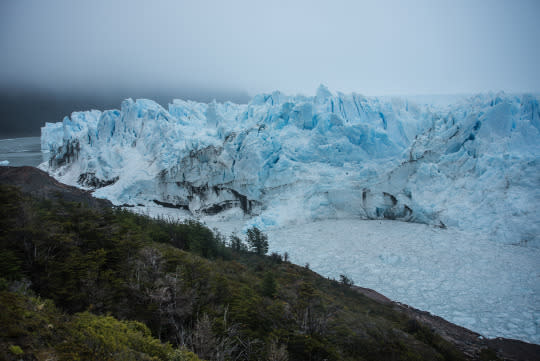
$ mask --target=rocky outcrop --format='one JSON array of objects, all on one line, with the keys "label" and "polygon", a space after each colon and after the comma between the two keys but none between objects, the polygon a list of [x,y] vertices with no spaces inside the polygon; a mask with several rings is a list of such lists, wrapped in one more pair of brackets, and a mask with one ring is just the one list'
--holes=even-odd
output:
[{"label": "rocky outcrop", "polygon": [[84,187],[90,187],[88,188],[95,189],[105,187],[114,184],[119,178],[120,177],[115,177],[109,180],[103,180],[96,177],[95,173],[91,173],[90,172],[86,173],[83,173],[80,175],[77,183]]},{"label": "rocky outcrop", "polygon": [[19,187],[24,193],[28,193],[38,198],[49,199],[59,199],[70,202],[78,202],[83,203],[91,207],[104,208],[111,207],[112,203],[110,201],[93,197],[89,191],[82,190],[76,187],[70,186],[59,182],[50,176],[45,172],[36,168],[27,166],[19,167],[0,167],[0,184],[10,185]]}]

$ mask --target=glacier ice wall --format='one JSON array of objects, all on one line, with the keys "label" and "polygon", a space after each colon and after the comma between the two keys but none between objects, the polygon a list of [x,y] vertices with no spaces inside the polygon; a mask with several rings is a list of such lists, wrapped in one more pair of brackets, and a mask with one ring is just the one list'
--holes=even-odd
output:
[{"label": "glacier ice wall", "polygon": [[215,214],[235,209],[251,219],[250,223],[265,227],[325,218],[356,217],[367,219],[393,219],[488,232],[499,241],[540,245],[540,221],[540,115],[539,98],[527,95],[484,94],[461,100],[447,106],[423,104],[404,99],[332,93],[322,85],[313,97],[285,95],[279,92],[257,95],[246,105],[212,102],[208,104],[174,99],[167,110],[151,100],[125,100],[119,110],[76,112],[59,123],[47,123],[42,129],[42,148],[50,160],[40,166],[65,183],[94,189],[96,196],[110,199],[113,203],[129,205],[156,203],[164,206],[181,208],[198,215]]}]

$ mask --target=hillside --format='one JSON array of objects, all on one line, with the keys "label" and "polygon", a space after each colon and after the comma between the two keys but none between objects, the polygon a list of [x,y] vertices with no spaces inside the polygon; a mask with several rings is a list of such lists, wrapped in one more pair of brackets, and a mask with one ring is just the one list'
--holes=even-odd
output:
[{"label": "hillside", "polygon": [[[57,183],[44,173],[32,168],[0,167],[0,238],[1,312],[0,353],[5,360],[96,359],[182,360],[196,357],[190,351],[207,360],[450,360],[473,359],[535,359],[540,353],[540,347],[511,340],[483,340],[473,333],[430,315],[393,302],[371,290],[354,287],[346,277],[338,281],[323,278],[307,268],[291,264],[279,254],[264,256],[248,251],[246,244],[237,239],[227,239],[197,222],[178,223],[152,219],[90,201],[87,193]],[[44,185],[55,189],[47,192],[37,191]],[[25,179],[32,179],[32,187],[24,187]]]}]

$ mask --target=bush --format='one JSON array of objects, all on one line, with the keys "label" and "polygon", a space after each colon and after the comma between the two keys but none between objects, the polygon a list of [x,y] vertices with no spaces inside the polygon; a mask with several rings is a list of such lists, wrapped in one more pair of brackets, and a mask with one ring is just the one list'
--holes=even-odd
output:
[{"label": "bush", "polygon": [[201,359],[194,353],[187,350],[183,348],[179,349],[176,349],[170,353],[169,353],[167,361],[201,361]]},{"label": "bush", "polygon": [[9,347],[10,352],[15,355],[20,355],[24,354],[24,352],[21,348],[21,347],[17,345],[13,345]]},{"label": "bush", "polygon": [[346,275],[342,274],[340,274],[340,283],[344,286],[348,288],[350,288],[354,285],[354,281]]},{"label": "bush", "polygon": [[92,359],[109,360],[124,359],[139,360],[152,359],[152,356],[156,356],[161,360],[166,360],[173,349],[167,344],[163,344],[158,340],[152,337],[149,329],[142,323],[135,321],[120,321],[111,316],[97,316],[87,312],[76,314],[70,325],[72,341],[62,346],[63,353],[79,355],[84,359]]}]

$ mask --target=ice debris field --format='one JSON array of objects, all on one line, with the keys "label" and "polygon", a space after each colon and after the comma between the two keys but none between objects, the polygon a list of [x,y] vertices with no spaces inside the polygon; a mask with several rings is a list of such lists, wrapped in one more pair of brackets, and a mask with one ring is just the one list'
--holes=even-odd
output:
[{"label": "ice debris field", "polygon": [[498,243],[481,236],[452,229],[444,230],[426,225],[391,221],[329,220],[313,222],[308,228],[301,225],[270,231],[271,251],[288,252],[293,262],[302,264],[309,263],[310,268],[324,275],[338,279],[340,274],[345,274],[360,286],[376,290],[389,298],[442,317],[449,321],[477,332],[486,337],[506,337],[540,344],[540,249]]},{"label": "ice debris field", "polygon": [[488,336],[502,336],[540,343],[540,166],[540,116],[539,97],[529,95],[485,94],[443,102],[332,93],[322,85],[314,96],[288,96],[278,92],[255,96],[248,104],[208,103],[174,100],[167,110],[151,100],[124,101],[120,110],[77,112],[59,122],[42,127],[41,147],[48,160],[40,166],[62,182],[94,190],[94,195],[142,212],[204,219],[223,231],[256,225],[269,233],[272,250],[289,253],[297,263],[309,262],[314,270],[331,277],[346,272],[361,286],[372,288],[396,300],[429,311]]}]

